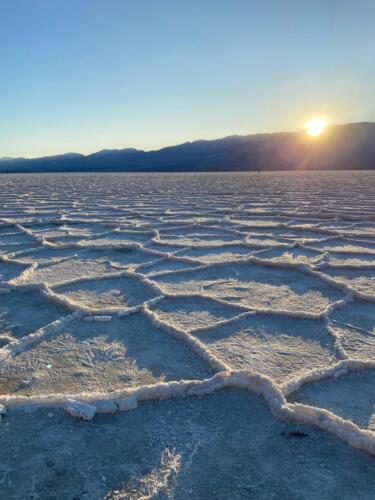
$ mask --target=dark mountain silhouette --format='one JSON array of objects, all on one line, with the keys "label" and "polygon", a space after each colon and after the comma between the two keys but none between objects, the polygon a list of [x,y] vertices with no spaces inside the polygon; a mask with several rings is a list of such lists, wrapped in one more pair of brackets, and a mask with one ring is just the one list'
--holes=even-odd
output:
[{"label": "dark mountain silhouette", "polygon": [[22,157],[13,158],[11,157],[5,156],[0,158],[0,162],[3,161],[21,160],[22,160],[26,159]]},{"label": "dark mountain silhouette", "polygon": [[316,170],[375,169],[375,123],[356,123],[352,124],[329,126],[319,138],[308,137],[305,132],[289,132],[240,136],[231,136],[216,140],[199,140],[148,152],[131,148],[116,150],[103,150],[86,156],[74,153],[31,159],[20,158],[14,159],[1,159],[0,172],[59,172],[90,171],[131,171],[135,172],[170,171],[231,171],[266,170]]}]

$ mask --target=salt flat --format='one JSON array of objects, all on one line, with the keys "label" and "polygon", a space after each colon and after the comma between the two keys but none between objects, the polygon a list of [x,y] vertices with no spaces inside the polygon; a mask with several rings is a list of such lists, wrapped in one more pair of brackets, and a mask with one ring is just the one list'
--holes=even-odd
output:
[{"label": "salt flat", "polygon": [[[375,172],[331,172],[184,174],[120,174],[0,175],[0,404],[4,405],[0,429],[0,498],[138,499],[143,498],[355,498],[372,499],[375,487]],[[95,417],[90,421],[73,420],[65,411],[73,402],[85,403]]]}]

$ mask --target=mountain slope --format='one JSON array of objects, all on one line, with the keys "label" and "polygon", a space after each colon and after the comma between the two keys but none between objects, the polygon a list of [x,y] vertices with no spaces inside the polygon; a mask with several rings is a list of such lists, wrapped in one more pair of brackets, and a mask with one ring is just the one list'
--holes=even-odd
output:
[{"label": "mountain slope", "polygon": [[353,124],[330,126],[319,138],[312,138],[301,132],[292,132],[268,134],[259,134],[244,136],[232,136],[215,140],[201,140],[147,152],[130,148],[118,150],[103,150],[87,156],[73,153],[34,159],[3,159],[0,163],[0,172],[41,172],[86,171],[222,171],[312,169],[375,169],[375,123],[358,123]]}]

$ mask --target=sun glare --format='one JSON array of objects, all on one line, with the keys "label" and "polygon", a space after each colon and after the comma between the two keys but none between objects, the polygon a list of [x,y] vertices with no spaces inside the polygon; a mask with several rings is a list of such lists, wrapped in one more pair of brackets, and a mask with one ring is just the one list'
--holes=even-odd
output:
[{"label": "sun glare", "polygon": [[325,129],[327,125],[327,121],[323,118],[317,118],[315,119],[309,120],[306,125],[306,128],[308,135],[313,136],[319,136]]}]

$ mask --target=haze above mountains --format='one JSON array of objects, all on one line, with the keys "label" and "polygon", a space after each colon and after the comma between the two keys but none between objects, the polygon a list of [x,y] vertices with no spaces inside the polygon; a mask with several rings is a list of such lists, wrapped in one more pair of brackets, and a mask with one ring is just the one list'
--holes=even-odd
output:
[{"label": "haze above mountains", "polygon": [[318,170],[375,169],[375,123],[366,122],[329,126],[320,137],[310,137],[304,132],[286,132],[267,134],[258,134],[242,136],[231,136],[215,140],[199,140],[165,148],[155,151],[144,151],[131,148],[111,150],[106,149],[86,156],[78,153],[68,153],[61,155],[38,158],[1,158],[0,163],[0,172],[97,172],[101,171],[116,172],[122,171],[133,172],[221,171],[284,170]]}]

